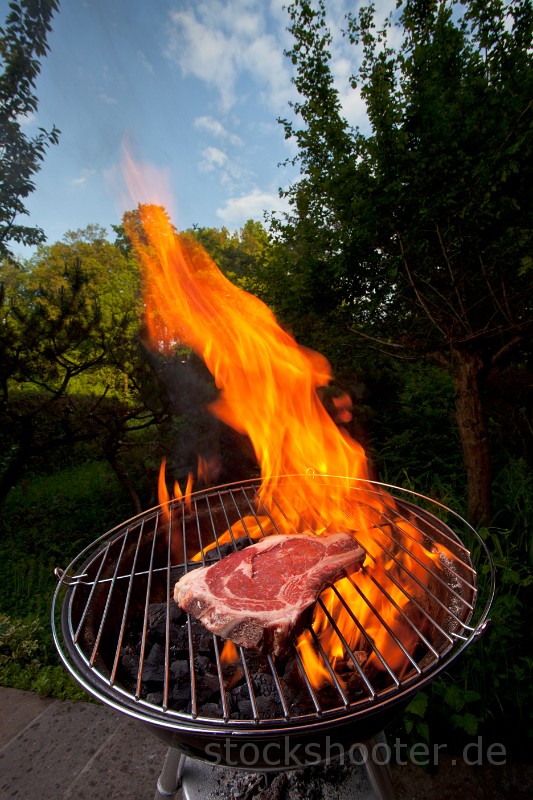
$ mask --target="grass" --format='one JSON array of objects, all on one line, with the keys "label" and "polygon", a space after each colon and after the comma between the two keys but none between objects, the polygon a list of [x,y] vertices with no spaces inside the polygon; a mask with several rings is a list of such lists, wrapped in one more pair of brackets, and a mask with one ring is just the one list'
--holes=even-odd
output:
[{"label": "grass", "polygon": [[34,475],[10,493],[3,514],[3,530],[0,542],[0,684],[65,699],[77,700],[89,698],[70,677],[59,661],[52,638],[50,623],[50,607],[57,580],[53,572],[56,567],[64,568],[81,549],[122,520],[132,515],[131,507],[113,473],[105,463],[96,461],[68,467],[52,475]]}]

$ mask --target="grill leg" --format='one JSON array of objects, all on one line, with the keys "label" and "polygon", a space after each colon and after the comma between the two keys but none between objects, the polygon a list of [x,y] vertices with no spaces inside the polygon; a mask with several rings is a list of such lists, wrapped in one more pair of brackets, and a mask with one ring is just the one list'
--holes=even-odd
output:
[{"label": "grill leg", "polygon": [[[374,794],[377,800],[395,800],[395,794],[390,774],[390,768],[388,763],[375,763],[372,758],[368,758],[365,763],[366,770],[369,781]],[[368,748],[369,752],[378,752],[373,748],[377,745],[386,745],[386,741],[385,734],[382,732],[377,734],[366,743]]]},{"label": "grill leg", "polygon": [[168,798],[173,798],[180,787],[181,783],[181,777],[185,756],[177,750],[173,748],[169,748],[166,755],[162,771],[157,782],[157,787],[154,800],[168,800]]}]

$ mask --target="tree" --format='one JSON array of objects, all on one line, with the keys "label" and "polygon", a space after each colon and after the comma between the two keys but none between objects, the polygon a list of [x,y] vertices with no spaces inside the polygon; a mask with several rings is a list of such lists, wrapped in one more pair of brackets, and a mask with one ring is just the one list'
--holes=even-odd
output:
[{"label": "tree", "polygon": [[5,27],[0,28],[0,65],[2,69],[0,76],[0,258],[10,254],[8,243],[12,241],[25,245],[35,245],[44,241],[44,234],[41,228],[19,224],[17,217],[27,214],[24,201],[35,188],[33,177],[39,171],[47,148],[53,144],[57,144],[60,131],[54,126],[50,132],[41,128],[36,136],[29,138],[22,130],[22,120],[37,111],[38,102],[34,92],[36,81],[40,71],[40,61],[48,52],[47,35],[51,30],[51,19],[59,7],[59,0],[14,0],[9,5],[10,11],[7,17]]},{"label": "tree", "polygon": [[187,230],[184,234],[193,236],[204,248],[213,259],[219,268],[225,275],[238,282],[256,277],[264,265],[268,257],[270,243],[268,233],[261,223],[250,219],[245,224],[240,230],[232,233],[225,227],[219,228],[201,227],[197,226]]},{"label": "tree", "polygon": [[[296,138],[304,177],[287,192],[293,211],[278,229],[287,245],[291,269],[308,289],[319,276],[321,302],[366,341],[394,354],[435,361],[453,374],[456,396],[456,418],[467,474],[469,519],[487,523],[491,515],[491,479],[486,397],[490,379],[527,348],[533,337],[532,183],[533,9],[528,0],[453,3],[444,1],[404,0],[396,22],[390,17],[380,26],[372,3],[347,19],[347,34],[352,44],[362,48],[362,61],[351,82],[366,102],[370,134],[349,127],[343,117],[330,66],[331,35],[327,26],[325,1],[314,7],[304,0],[297,0],[289,8],[295,45],[288,54],[296,68],[295,84],[302,98],[293,108],[304,125],[283,120],[287,137]],[[400,44],[390,45],[394,31]]]},{"label": "tree", "polygon": [[67,234],[64,242],[40,249],[32,261],[22,267],[5,260],[0,267],[1,298],[0,313],[0,410],[5,458],[0,476],[0,504],[34,459],[81,442],[91,442],[108,461],[129,493],[137,511],[141,508],[140,500],[121,459],[133,432],[147,428],[168,417],[164,396],[158,390],[153,366],[139,340],[142,310],[139,272],[135,261],[106,240],[103,229],[90,225],[86,230]]}]

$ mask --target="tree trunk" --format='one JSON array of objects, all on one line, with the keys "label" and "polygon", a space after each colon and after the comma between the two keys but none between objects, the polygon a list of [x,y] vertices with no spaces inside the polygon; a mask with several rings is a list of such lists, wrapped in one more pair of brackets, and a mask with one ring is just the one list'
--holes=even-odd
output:
[{"label": "tree trunk", "polygon": [[18,431],[18,442],[14,447],[3,472],[0,478],[0,513],[3,508],[8,495],[11,490],[20,480],[23,477],[25,468],[32,453],[34,444],[34,429],[33,420],[28,417],[22,417],[18,420],[14,419],[9,419],[6,414],[6,423],[11,426],[13,431]]},{"label": "tree trunk", "polygon": [[119,481],[129,494],[136,514],[140,514],[142,510],[142,504],[135,488],[127,473],[123,470],[118,461],[114,452],[107,450],[106,455],[108,462],[114,471]]},{"label": "tree trunk", "polygon": [[468,518],[473,526],[489,524],[492,514],[491,476],[489,442],[487,424],[480,391],[480,381],[483,365],[481,356],[463,351],[455,351],[454,356],[456,367],[454,376],[456,393],[455,400],[457,424],[466,468],[468,505]]},{"label": "tree trunk", "polygon": [[7,496],[12,488],[20,481],[24,473],[24,468],[27,462],[28,455],[24,449],[20,448],[10,459],[0,479],[0,510],[3,509]]}]

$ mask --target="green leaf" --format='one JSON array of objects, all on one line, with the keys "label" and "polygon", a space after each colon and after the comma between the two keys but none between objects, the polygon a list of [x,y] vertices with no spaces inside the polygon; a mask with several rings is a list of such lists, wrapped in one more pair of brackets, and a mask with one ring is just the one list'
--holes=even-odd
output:
[{"label": "green leaf", "polygon": [[461,711],[465,705],[465,694],[463,690],[455,684],[451,684],[446,691],[444,695],[444,701],[451,709],[457,712]]},{"label": "green leaf", "polygon": [[427,722],[423,721],[416,721],[416,731],[425,742],[429,742],[429,726]]},{"label": "green leaf", "polygon": [[479,722],[478,718],[470,713],[468,712],[461,715],[456,714],[452,715],[451,720],[454,727],[464,730],[468,735],[476,735],[478,730]]},{"label": "green leaf", "polygon": [[425,714],[427,710],[428,704],[428,695],[423,692],[418,692],[406,708],[406,712],[422,718]]}]

